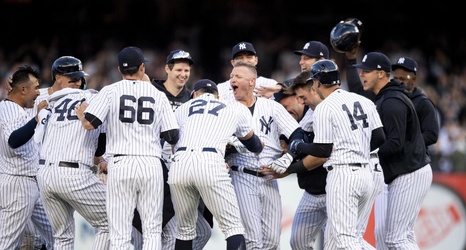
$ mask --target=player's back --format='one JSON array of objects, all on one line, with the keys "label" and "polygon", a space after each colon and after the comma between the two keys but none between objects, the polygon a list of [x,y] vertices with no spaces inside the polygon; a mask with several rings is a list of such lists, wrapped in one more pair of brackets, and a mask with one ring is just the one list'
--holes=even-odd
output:
[{"label": "player's back", "polygon": [[40,156],[41,159],[46,159],[50,162],[67,161],[74,162],[78,156],[79,161],[89,166],[93,166],[93,157],[97,147],[97,139],[101,132],[102,126],[95,130],[85,130],[76,115],[75,108],[85,98],[89,104],[96,95],[82,90],[75,90],[79,93],[70,94],[63,97],[55,102],[52,108],[51,113],[47,121],[45,136],[41,147]]},{"label": "player's back", "polygon": [[196,148],[211,147],[215,148],[224,155],[226,145],[230,137],[235,134],[239,137],[243,137],[252,130],[250,116],[246,107],[236,102],[228,102],[228,104],[215,98],[212,94],[203,94],[202,96],[191,100],[179,107],[175,112],[176,118],[180,127],[180,138],[177,144],[177,147],[181,146],[191,148]]},{"label": "player's back", "polygon": [[143,155],[158,156],[161,154],[160,137],[161,132],[177,128],[173,112],[165,94],[157,89],[150,83],[138,80],[123,80],[102,88],[95,100],[94,105],[90,104],[86,111],[94,115],[102,121],[107,120],[107,154],[113,154]]},{"label": "player's back", "polygon": [[338,89],[324,99],[316,108],[314,114],[315,134],[314,143],[333,143],[333,148],[332,153],[325,165],[325,166],[338,164],[361,163],[368,163],[372,130],[382,126],[380,118],[377,112],[375,104],[369,99],[357,94]]}]

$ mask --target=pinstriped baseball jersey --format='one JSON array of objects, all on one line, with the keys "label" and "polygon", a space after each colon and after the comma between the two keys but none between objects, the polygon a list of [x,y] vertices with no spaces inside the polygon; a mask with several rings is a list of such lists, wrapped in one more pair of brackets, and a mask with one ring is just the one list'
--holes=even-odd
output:
[{"label": "pinstriped baseball jersey", "polygon": [[[16,103],[8,100],[0,101],[0,153],[0,194],[0,207],[5,210],[0,212],[0,249],[11,249],[12,246],[20,244],[21,234],[26,231],[28,235],[33,235],[35,231],[34,228],[25,228],[26,224],[32,221],[46,241],[47,247],[52,247],[53,243],[53,238],[52,229],[46,215],[40,198],[39,191],[35,177],[37,175],[39,154],[37,144],[31,139],[23,145],[15,149],[11,148],[8,144],[8,140],[12,132],[24,125],[32,119],[29,112],[30,109],[24,109]],[[14,192],[15,196],[10,195]]]},{"label": "pinstriped baseball jersey", "polygon": [[254,106],[254,111],[252,115],[252,119],[254,131],[265,144],[263,151],[258,156],[255,154],[250,152],[239,154],[234,154],[227,156],[227,161],[230,165],[241,166],[254,170],[258,170],[260,165],[269,165],[281,156],[282,152],[279,140],[279,135],[283,134],[288,138],[299,126],[297,122],[286,110],[281,104],[272,100],[263,98],[256,98],[256,102]]},{"label": "pinstriped baseball jersey", "polygon": [[[47,122],[46,133],[40,152],[40,158],[46,160],[45,165],[39,170],[37,178],[43,202],[52,225],[56,239],[55,247],[64,249],[73,248],[74,231],[70,229],[69,224],[74,223],[73,212],[78,211],[96,230],[94,249],[109,249],[109,233],[106,208],[106,186],[87,168],[92,166],[99,135],[105,124],[94,130],[85,130],[76,115],[74,109],[85,97],[87,102],[91,102],[96,95],[92,95],[87,91],[75,89],[77,93],[69,94],[54,102],[51,114]],[[63,167],[58,164],[63,161],[81,164],[81,168],[73,168]]]},{"label": "pinstriped baseball jersey", "polygon": [[[282,209],[277,180],[267,181],[263,178],[249,174],[243,171],[239,170],[237,171],[230,171],[231,178],[237,195],[242,218],[246,231],[245,236],[247,249],[277,249],[280,242]],[[252,111],[252,123],[254,132],[264,143],[264,148],[260,154],[256,155],[250,152],[244,153],[234,153],[227,156],[226,159],[230,166],[238,166],[238,169],[246,169],[258,171],[261,165],[269,165],[281,156],[283,150],[280,146],[279,137],[282,134],[289,138],[293,131],[299,127],[297,122],[286,110],[281,104],[270,99],[262,98],[256,98],[256,102],[253,106],[253,111],[248,110],[250,117]]]},{"label": "pinstriped baseball jersey", "polygon": [[32,176],[36,176],[37,172],[38,160],[39,155],[37,146],[32,139],[27,142],[23,145],[15,149],[11,148],[8,144],[8,140],[12,132],[26,124],[26,123],[32,119],[29,115],[27,110],[23,108],[16,103],[8,100],[0,101],[0,147],[2,152],[0,159],[0,173],[3,173],[11,175]]},{"label": "pinstriped baseball jersey", "polygon": [[[211,94],[205,94],[197,98],[189,101],[184,105],[180,106],[175,112],[176,118],[180,127],[180,138],[175,147],[175,152],[179,147],[196,148],[210,147],[214,148],[224,156],[227,142],[233,133],[238,137],[243,137],[249,133],[252,129],[251,124],[251,116],[246,112],[249,112],[245,106],[237,102],[231,102],[227,105],[223,102],[217,99]],[[213,130],[204,130],[203,124],[208,124]]]},{"label": "pinstriped baseball jersey", "polygon": [[313,110],[309,108],[307,112],[304,114],[303,118],[299,121],[299,125],[304,131],[311,132],[313,131]]},{"label": "pinstriped baseball jersey", "polygon": [[59,161],[78,162],[90,167],[94,165],[93,157],[97,147],[97,139],[104,130],[105,123],[97,129],[88,131],[82,128],[81,122],[77,122],[78,119],[74,110],[75,106],[81,103],[82,98],[86,98],[86,102],[90,103],[98,95],[87,95],[86,91],[75,89],[79,93],[67,95],[54,103],[51,114],[47,122],[46,135],[43,142],[40,153],[40,158],[45,159],[51,163],[58,163]]},{"label": "pinstriped baseball jersey", "polygon": [[107,121],[107,149],[106,153],[110,155],[121,154],[131,155],[160,156],[162,151],[160,143],[160,133],[166,131],[178,128],[174,114],[165,94],[156,89],[153,85],[147,82],[136,80],[123,80],[107,86],[103,87],[95,99],[86,109],[86,113],[90,113],[102,121]]},{"label": "pinstriped baseball jersey", "polygon": [[[200,197],[212,212],[226,238],[238,234],[244,234],[244,229],[242,225],[236,195],[224,163],[225,148],[229,138],[233,134],[239,137],[244,137],[252,130],[250,113],[245,106],[237,102],[231,102],[227,104],[215,98],[212,94],[206,93],[180,106],[175,112],[176,118],[180,127],[180,138],[175,148],[186,147],[186,151],[177,151],[169,173],[169,182],[179,224],[178,239],[189,240],[194,238],[195,226],[193,217],[197,214],[196,209]],[[216,152],[203,152],[204,148],[215,148]],[[226,219],[225,214],[230,215]],[[194,170],[186,173],[189,169]]]},{"label": "pinstriped baseball jersey", "polygon": [[[231,86],[229,80],[226,81],[217,85],[220,100],[235,100]],[[261,86],[273,86],[277,84],[277,81],[273,79],[260,76],[256,79],[256,83],[255,87],[257,88]]]},{"label": "pinstriped baseball jersey", "polygon": [[369,164],[370,141],[372,130],[383,126],[374,103],[368,99],[357,94],[345,91],[341,89],[337,89],[326,98],[317,106],[314,112],[314,130],[315,134],[314,143],[324,143],[326,144],[333,143],[334,147],[330,156],[323,166],[357,163],[365,164]]}]

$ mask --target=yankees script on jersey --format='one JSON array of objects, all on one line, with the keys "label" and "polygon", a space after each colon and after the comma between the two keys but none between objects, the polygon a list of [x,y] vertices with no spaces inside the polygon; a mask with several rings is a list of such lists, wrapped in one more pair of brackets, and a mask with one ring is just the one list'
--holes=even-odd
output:
[{"label": "yankees script on jersey", "polygon": [[[217,85],[218,89],[219,97],[220,100],[229,101],[233,101],[235,100],[231,86],[229,80],[226,81]],[[256,79],[256,83],[255,88],[257,88],[261,86],[275,86],[277,83],[277,81],[273,79],[260,76]]]},{"label": "yankees script on jersey", "polygon": [[104,128],[101,126],[95,130],[88,131],[83,128],[74,111],[75,106],[85,99],[88,103],[95,95],[86,94],[86,91],[76,89],[77,94],[69,94],[55,102],[51,108],[52,112],[47,121],[46,132],[40,153],[40,157],[42,166],[39,171],[37,178],[46,211],[52,225],[54,233],[56,249],[74,249],[74,219],[73,214],[75,210],[85,218],[97,231],[94,239],[93,249],[109,249],[110,245],[106,207],[106,187],[90,169],[94,164],[94,154],[97,148],[98,137]]},{"label": "yankees script on jersey", "polygon": [[32,118],[27,111],[16,103],[8,100],[0,101],[0,149],[1,147],[0,159],[0,249],[13,249],[20,244],[23,231],[28,220],[32,220],[41,234],[46,238],[49,244],[53,244],[53,240],[52,229],[49,223],[40,199],[39,191],[35,177],[37,174],[39,155],[37,145],[33,142],[32,138],[22,146],[14,149],[9,146],[8,140],[12,132],[26,124]]},{"label": "yankees script on jersey", "polygon": [[242,153],[235,153],[225,157],[230,166],[236,166],[239,171],[230,171],[234,187],[238,198],[243,224],[246,230],[245,234],[247,249],[268,249],[278,247],[281,230],[281,198],[276,180],[268,181],[261,177],[243,172],[249,170],[258,171],[261,165],[269,165],[281,156],[282,150],[280,146],[279,137],[282,134],[288,138],[299,126],[297,122],[286,110],[282,105],[272,100],[263,98],[257,98],[252,111],[248,111],[250,116],[252,114],[252,124],[254,131],[264,143],[265,147],[259,155],[250,152]]},{"label": "yankees script on jersey", "polygon": [[107,203],[111,244],[116,249],[126,249],[130,247],[131,231],[131,220],[135,205],[141,217],[145,249],[161,249],[161,233],[163,198],[163,174],[160,160],[162,151],[160,143],[160,133],[166,131],[178,128],[174,114],[170,106],[166,95],[158,90],[150,83],[138,80],[122,80],[113,84],[104,87],[86,109],[86,113],[92,114],[101,121],[107,123],[107,153],[110,157],[108,166],[107,193]]},{"label": "yankees script on jersey", "polygon": [[314,112],[314,130],[315,134],[314,143],[333,144],[332,153],[324,164],[328,171],[326,189],[327,198],[326,202],[328,218],[325,234],[325,249],[361,249],[361,244],[358,239],[357,228],[362,221],[357,221],[365,207],[369,205],[369,198],[374,187],[372,175],[368,167],[370,156],[370,141],[373,130],[383,126],[373,102],[366,98],[337,88],[317,106]]},{"label": "yankees script on jersey", "polygon": [[214,216],[226,238],[239,234],[244,234],[244,228],[241,221],[237,199],[228,171],[225,166],[224,158],[226,145],[232,134],[243,138],[252,130],[251,123],[251,118],[245,106],[235,102],[227,104],[217,99],[211,94],[206,93],[184,104],[175,111],[176,118],[180,127],[180,138],[175,148],[176,152],[169,175],[168,182],[172,191],[172,195],[178,220],[178,239],[185,240],[194,239],[196,231],[197,206],[201,197],[208,208]]}]

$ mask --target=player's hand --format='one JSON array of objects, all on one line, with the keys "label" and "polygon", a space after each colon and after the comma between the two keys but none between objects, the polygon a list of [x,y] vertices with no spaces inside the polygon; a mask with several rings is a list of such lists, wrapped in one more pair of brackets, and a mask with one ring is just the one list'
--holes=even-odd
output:
[{"label": "player's hand", "polygon": [[234,147],[238,153],[244,153],[249,152],[248,150],[236,136],[231,136],[228,143],[229,144]]},{"label": "player's hand", "polygon": [[107,183],[108,166],[108,162],[104,160],[105,161],[101,161],[97,166],[98,176],[101,182],[105,184]]},{"label": "player's hand", "polygon": [[266,165],[267,166],[261,166],[261,168],[257,171],[265,175],[267,175],[267,178],[265,178],[266,181],[270,181],[274,179],[279,179],[288,176],[290,173],[285,172],[285,173],[280,174],[274,171],[271,167]]},{"label": "player's hand", "polygon": [[275,93],[279,92],[282,88],[283,87],[279,84],[275,84],[277,85],[269,86],[261,86],[254,89],[254,93],[258,96],[262,97],[269,98]]},{"label": "player's hand", "polygon": [[346,57],[351,60],[354,59],[352,60],[356,59],[356,58],[358,51],[361,41],[358,41],[354,47],[350,50],[345,52]]},{"label": "player's hand", "polygon": [[273,162],[270,166],[270,168],[274,171],[279,174],[281,174],[285,173],[287,169],[291,164],[293,160],[293,158],[289,153],[285,153],[285,154]]},{"label": "player's hand", "polygon": [[101,174],[107,174],[108,172],[107,173],[108,169],[108,163],[107,161],[103,161],[101,162],[97,165],[98,167],[98,173]]},{"label": "player's hand", "polygon": [[296,139],[292,141],[291,141],[289,145],[289,152],[290,152],[295,155],[298,155],[299,153],[297,149],[298,145],[302,143],[304,143],[303,139]]},{"label": "player's hand", "polygon": [[39,116],[40,112],[44,109],[48,107],[48,102],[46,100],[42,100],[37,106],[37,113],[35,117],[36,121],[38,122],[40,121]]},{"label": "player's hand", "polygon": [[78,118],[80,120],[84,119],[84,113],[87,107],[88,107],[88,103],[85,101],[83,102],[82,103],[75,106],[75,111]]}]

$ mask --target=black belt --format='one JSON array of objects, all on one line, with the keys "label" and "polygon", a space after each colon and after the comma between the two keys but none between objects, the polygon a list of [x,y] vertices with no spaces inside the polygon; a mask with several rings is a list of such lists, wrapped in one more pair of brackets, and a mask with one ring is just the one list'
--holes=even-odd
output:
[{"label": "black belt", "polygon": [[[364,165],[360,163],[352,163],[350,164],[346,164],[349,165],[351,167],[364,167]],[[330,171],[334,169],[334,167],[332,166],[328,166],[327,169],[327,171]]]},{"label": "black belt", "polygon": [[[243,168],[243,172],[245,173],[259,177],[264,177],[265,175],[257,171],[252,170],[245,168]],[[231,170],[235,171],[239,171],[238,168],[238,166],[230,166]]]},{"label": "black belt", "polygon": [[[79,164],[75,162],[70,162],[60,161],[58,165],[60,167],[75,168],[79,168]],[[39,165],[44,165],[46,161],[45,159],[39,159]]]},{"label": "black belt", "polygon": [[127,156],[125,154],[116,154],[112,157],[116,157]]},{"label": "black belt", "polygon": [[[203,150],[201,151],[206,152],[212,152],[217,153],[217,150],[215,148],[205,147],[201,149]],[[187,149],[187,147],[180,147],[177,149],[177,153],[179,151],[186,151]],[[194,149],[191,149],[191,151],[194,151]]]},{"label": "black belt", "polygon": [[79,168],[79,164],[75,162],[70,162],[60,161],[58,165],[60,167],[75,168]]}]

